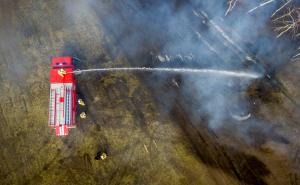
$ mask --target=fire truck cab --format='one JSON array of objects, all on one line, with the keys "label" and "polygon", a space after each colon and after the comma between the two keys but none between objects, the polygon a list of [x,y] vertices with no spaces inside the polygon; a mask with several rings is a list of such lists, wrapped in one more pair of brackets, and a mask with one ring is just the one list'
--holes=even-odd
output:
[{"label": "fire truck cab", "polygon": [[63,57],[56,57],[52,58],[52,68],[50,71],[50,94],[49,109],[49,113],[48,126],[56,130],[56,136],[67,136],[70,128],[75,128],[76,126],[75,122],[76,106],[76,83],[74,75],[74,69],[73,58],[68,56]]}]

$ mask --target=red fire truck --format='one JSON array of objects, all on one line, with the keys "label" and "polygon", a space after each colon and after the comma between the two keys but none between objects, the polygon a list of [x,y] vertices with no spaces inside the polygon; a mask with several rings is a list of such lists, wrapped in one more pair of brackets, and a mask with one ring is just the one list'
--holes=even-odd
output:
[{"label": "red fire truck", "polygon": [[49,118],[48,123],[49,127],[54,128],[57,136],[64,136],[68,135],[69,128],[75,128],[76,126],[75,122],[76,106],[76,83],[74,75],[74,71],[73,58],[71,57],[54,57],[52,60],[52,68],[50,71],[50,90],[49,113]]}]

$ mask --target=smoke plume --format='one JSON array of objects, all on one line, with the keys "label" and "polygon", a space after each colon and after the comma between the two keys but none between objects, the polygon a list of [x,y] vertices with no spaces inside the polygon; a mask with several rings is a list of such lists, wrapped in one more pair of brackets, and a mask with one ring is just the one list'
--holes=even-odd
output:
[{"label": "smoke plume", "polygon": [[[74,3],[70,1],[64,4],[67,14],[75,21],[80,21],[82,15],[89,16],[91,21],[95,21],[96,26],[100,24],[106,35],[110,36],[114,45],[128,57],[132,67],[159,67],[206,68],[218,70],[248,71],[264,75],[268,75],[286,62],[294,50],[294,46],[286,38],[278,39],[274,38],[268,26],[269,17],[278,5],[276,1],[268,3],[262,7],[254,8],[262,3],[258,0],[252,1],[241,1],[237,10],[227,13],[228,5],[226,0],[199,1],[195,0],[183,1],[179,0],[157,1],[132,0],[115,2],[92,0],[83,1],[78,0]],[[246,89],[254,80],[215,76],[201,77],[195,75],[182,75],[179,82],[175,80],[176,87],[182,102],[186,101],[183,97],[187,97],[198,106],[194,107],[186,106],[185,109],[196,123],[204,117],[208,119],[208,125],[214,129],[221,128],[228,119],[232,119],[238,122],[250,119],[254,119],[249,108],[251,104],[245,94]],[[165,94],[157,95],[166,106],[169,110],[174,102]],[[160,85],[171,82],[147,82],[160,93]],[[165,76],[161,74],[162,80],[166,80]]]}]

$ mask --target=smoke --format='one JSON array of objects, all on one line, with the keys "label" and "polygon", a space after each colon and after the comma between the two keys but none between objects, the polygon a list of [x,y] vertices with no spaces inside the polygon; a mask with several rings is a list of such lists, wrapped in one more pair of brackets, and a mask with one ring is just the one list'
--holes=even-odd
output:
[{"label": "smoke", "polygon": [[[178,0],[154,1],[137,0],[119,1],[77,0],[75,4],[70,1],[64,4],[67,14],[75,21],[81,20],[83,15],[92,17],[88,21],[94,21],[94,25],[101,25],[105,35],[109,36],[113,45],[123,52],[130,59],[130,64],[134,67],[144,66],[157,67],[210,68],[210,69],[240,71],[246,70],[265,75],[281,66],[292,54],[294,46],[284,39],[275,40],[268,26],[269,17],[278,5],[278,2],[271,2],[263,7],[252,9],[260,4],[260,0],[250,1],[241,1],[238,8],[225,16],[228,5],[226,0],[201,1],[197,0],[182,1]],[[208,123],[211,128],[215,129],[225,126],[224,123],[230,118],[240,121],[247,118],[254,119],[249,109],[251,103],[244,94],[248,86],[254,81],[230,77],[210,76],[201,78],[196,75],[181,75],[182,84],[176,86],[181,98],[181,103],[186,104],[185,108],[195,122],[199,122],[203,116],[208,118]],[[151,86],[159,92],[158,84],[170,83],[171,82],[149,82]],[[195,103],[197,108],[189,106],[185,101],[185,96]],[[170,106],[174,103],[166,102],[166,105]],[[168,97],[166,99],[161,101],[171,101]],[[165,80],[163,74],[161,79]],[[168,96],[164,95],[157,98]],[[164,107],[170,109],[171,107]]]},{"label": "smoke", "polygon": [[20,45],[20,36],[17,31],[19,28],[12,24],[15,20],[11,17],[13,17],[13,8],[14,3],[7,3],[4,7],[0,7],[0,21],[2,26],[0,30],[0,37],[1,41],[0,46],[0,93],[5,95],[8,88],[3,85],[6,81],[15,88],[15,91],[19,90],[18,87],[24,87],[23,81],[28,75],[28,65],[24,64],[28,62],[26,58],[23,54]]}]

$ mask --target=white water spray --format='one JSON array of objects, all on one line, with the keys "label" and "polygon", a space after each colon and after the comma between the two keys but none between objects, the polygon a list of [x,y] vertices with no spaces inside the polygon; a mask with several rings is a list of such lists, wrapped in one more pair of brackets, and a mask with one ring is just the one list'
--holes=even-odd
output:
[{"label": "white water spray", "polygon": [[252,72],[236,71],[221,70],[215,69],[201,69],[181,68],[158,68],[138,67],[133,67],[125,68],[127,67],[121,68],[101,68],[95,69],[79,70],[75,70],[74,72],[75,74],[79,74],[89,72],[96,72],[96,71],[100,72],[119,71],[133,71],[152,72],[160,72],[179,73],[191,73],[202,74],[220,76],[227,76],[243,78],[250,78],[254,79],[259,78],[262,76],[260,74]]}]

